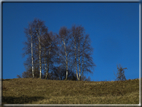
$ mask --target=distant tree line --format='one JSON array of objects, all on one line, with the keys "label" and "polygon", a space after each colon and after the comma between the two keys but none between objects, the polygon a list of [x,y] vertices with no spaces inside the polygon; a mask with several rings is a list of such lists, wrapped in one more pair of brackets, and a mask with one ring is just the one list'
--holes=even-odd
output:
[{"label": "distant tree line", "polygon": [[[25,47],[23,48],[24,50],[23,56],[28,56],[27,59],[24,64],[26,69],[26,70],[22,75],[23,78],[36,78],[60,80],[68,80],[66,79],[73,80],[90,80],[90,77],[86,78],[84,75],[85,72],[93,73],[91,70],[95,65],[91,56],[93,51],[93,49],[90,44],[91,42],[88,34],[85,34],[85,30],[84,27],[80,26],[76,26],[74,25],[69,29],[65,27],[61,27],[58,34],[52,32],[48,32],[48,28],[45,25],[44,21],[38,20],[40,19],[36,19],[28,25],[28,28],[25,28],[25,32],[27,39],[27,40],[24,44]],[[17,75],[18,79],[22,76]]]}]

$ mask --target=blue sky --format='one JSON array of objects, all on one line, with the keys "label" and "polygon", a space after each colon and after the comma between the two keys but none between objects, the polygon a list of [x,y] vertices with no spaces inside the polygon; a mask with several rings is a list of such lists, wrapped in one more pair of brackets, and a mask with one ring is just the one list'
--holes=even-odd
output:
[{"label": "blue sky", "polygon": [[90,76],[92,81],[108,81],[115,80],[114,72],[117,73],[117,64],[121,64],[122,67],[126,67],[129,68],[125,70],[126,79],[132,79],[139,78],[139,3],[4,3],[3,6],[3,48],[3,70],[2,74],[4,79],[8,79],[17,78],[17,75],[21,75],[25,70],[23,63],[26,61],[26,57],[22,58],[23,49],[24,45],[23,43],[26,39],[24,32],[24,28],[28,27],[29,22],[31,22],[36,18],[43,20],[48,28],[48,31],[52,31],[58,34],[60,27],[65,26],[70,29],[73,24],[81,25],[85,28],[85,32],[90,35],[91,40],[91,44],[94,49],[94,51],[92,55],[94,63],[97,64],[93,71],[93,74],[86,74],[87,77]]}]

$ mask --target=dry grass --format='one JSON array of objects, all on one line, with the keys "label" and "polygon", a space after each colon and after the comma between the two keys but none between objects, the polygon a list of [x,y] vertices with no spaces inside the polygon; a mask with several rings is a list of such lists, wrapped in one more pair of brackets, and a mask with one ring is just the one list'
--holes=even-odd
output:
[{"label": "dry grass", "polygon": [[99,82],[79,81],[72,81],[66,80],[68,81],[62,80],[49,80],[26,78],[18,78],[20,79],[15,79],[3,80],[3,92],[2,103],[5,104],[139,104],[139,81],[138,79],[122,81],[118,81],[108,82],[110,81],[104,82]]}]

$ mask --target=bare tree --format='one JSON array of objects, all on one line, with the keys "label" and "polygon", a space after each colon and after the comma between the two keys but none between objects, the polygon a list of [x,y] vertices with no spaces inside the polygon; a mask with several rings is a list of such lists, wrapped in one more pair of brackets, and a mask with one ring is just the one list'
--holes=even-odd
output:
[{"label": "bare tree", "polygon": [[38,19],[35,19],[33,22],[33,26],[35,30],[35,34],[38,39],[38,43],[39,47],[38,46],[39,52],[39,71],[40,73],[39,78],[41,78],[41,71],[42,69],[41,66],[42,68],[41,63],[42,65],[41,58],[41,49],[43,44],[41,42],[41,37],[45,34],[46,34],[48,29],[47,28],[44,23],[44,22]]},{"label": "bare tree", "polygon": [[63,63],[61,64],[64,64],[66,68],[66,76],[65,80],[67,80],[68,74],[68,67],[69,53],[71,52],[70,47],[71,47],[70,40],[69,30],[65,27],[61,27],[59,33],[58,37],[61,44],[62,43],[62,45],[60,45],[60,48],[58,48],[59,52],[58,54],[60,57],[61,59],[62,57]]},{"label": "bare tree", "polygon": [[[57,39],[56,35],[51,32],[50,33],[43,35],[42,40],[42,44],[45,44],[43,46],[44,50],[43,51],[44,55],[41,57],[44,57],[44,61],[45,73],[46,76],[45,77],[46,80],[48,75],[49,69],[49,67],[52,66],[53,66],[53,64],[57,62],[57,58],[56,51],[57,47],[56,49],[56,39]],[[50,68],[52,69],[53,67]]]},{"label": "bare tree", "polygon": [[93,61],[93,59],[91,55],[92,55],[93,49],[93,47],[92,49],[90,42],[91,44],[91,41],[88,34],[86,36],[85,34],[82,42],[82,50],[81,48],[82,52],[81,50],[82,55],[81,53],[82,58],[81,62],[82,61],[81,65],[82,67],[82,72],[81,76],[82,76],[84,72],[94,73],[91,71],[92,68],[96,66]]},{"label": "bare tree", "polygon": [[[33,59],[34,61],[33,54],[33,42],[34,34],[32,30],[32,26],[33,25],[29,24],[28,28],[25,28],[25,31],[24,31],[26,35],[27,39],[27,42],[25,42],[26,47],[25,45],[26,48],[24,48],[26,52],[23,54],[25,56],[27,54],[31,54],[31,57],[32,61],[31,59],[32,65],[32,75],[34,79],[34,63]],[[31,39],[29,37],[30,35]],[[30,52],[28,51],[31,50]]]},{"label": "bare tree", "polygon": [[71,29],[73,38],[74,49],[74,53],[75,59],[74,58],[75,63],[76,75],[77,79],[79,80],[78,76],[77,65],[77,42],[78,36],[76,32],[76,28],[75,25],[71,27],[73,28]]},{"label": "bare tree", "polygon": [[[50,39],[49,41],[50,38],[48,33],[46,33],[46,34],[42,36],[41,40],[43,45],[43,53],[42,57],[44,58],[44,65],[46,74],[45,79],[47,79],[47,77],[49,69],[49,63],[50,53],[51,45],[48,44],[51,44]],[[48,51],[48,55],[47,57],[47,53]]]},{"label": "bare tree", "polygon": [[[26,67],[27,71],[31,70],[33,79],[35,76],[35,70],[39,69],[39,78],[42,78],[42,71],[44,71],[44,78],[47,79],[47,77],[51,77],[54,78],[54,73],[52,72],[53,73],[48,72],[56,70],[53,68],[58,68],[62,67],[61,69],[62,73],[65,69],[66,71],[66,75],[65,80],[67,80],[69,74],[69,70],[74,72],[75,68],[77,80],[81,80],[81,75],[82,77],[85,72],[89,72],[92,73],[91,69],[89,68],[93,68],[95,65],[93,62],[91,55],[92,55],[93,49],[91,46],[90,41],[89,35],[85,35],[85,29],[81,26],[73,26],[70,30],[65,27],[61,27],[58,35],[53,33],[53,32],[48,33],[48,30],[43,21],[39,20],[40,19],[36,19],[31,23],[30,23],[28,27],[25,31],[27,36],[27,40],[25,43],[25,48],[24,46],[25,51],[24,55],[28,55],[31,56],[27,58],[27,60],[24,64]],[[50,73],[50,75],[50,76],[47,75]]]},{"label": "bare tree", "polygon": [[78,56],[79,70],[79,80],[81,80],[81,44],[84,34],[83,36],[84,28],[81,26],[79,26],[75,29],[77,29],[78,41]]},{"label": "bare tree", "polygon": [[[41,78],[41,70],[42,68],[41,63],[42,65],[41,58],[41,54],[42,54],[41,52],[42,48],[41,37],[46,34],[48,29],[47,28],[44,23],[44,22],[38,19],[35,19],[34,21],[30,23],[28,28],[24,30],[26,31],[24,32],[28,35],[30,35],[31,39],[31,41],[27,35],[27,40],[29,41],[25,42],[25,46],[26,45],[24,49],[26,50],[24,54],[24,55],[29,54],[31,54],[32,64],[32,74],[34,78],[34,64],[33,66],[34,57],[33,59],[34,53],[35,53],[36,56],[37,54],[38,51],[39,60],[38,58],[39,62],[39,69],[40,73],[39,78]],[[29,46],[31,43],[30,50],[31,48],[31,53],[29,53]],[[35,55],[35,57],[37,61],[37,58]],[[36,51],[33,52],[33,50],[34,50]],[[33,45],[34,43],[34,47]]]},{"label": "bare tree", "polygon": [[91,42],[89,36],[90,35],[85,35],[85,29],[81,26],[76,27],[75,25],[73,26],[72,27],[71,32],[72,32],[71,34],[73,38],[72,43],[74,48],[72,48],[74,55],[74,60],[73,62],[75,66],[77,79],[80,80],[81,80],[81,75],[82,77],[84,72],[88,72],[92,73],[93,72],[89,69],[92,68],[96,65],[93,62],[91,55],[92,55],[93,49],[90,44]]},{"label": "bare tree", "polygon": [[116,76],[116,80],[121,81],[127,80],[126,79],[124,72],[126,72],[123,70],[128,68],[122,68],[120,64],[119,63],[119,67],[117,64],[117,68],[118,70],[117,75],[115,75],[115,72],[114,75]]}]

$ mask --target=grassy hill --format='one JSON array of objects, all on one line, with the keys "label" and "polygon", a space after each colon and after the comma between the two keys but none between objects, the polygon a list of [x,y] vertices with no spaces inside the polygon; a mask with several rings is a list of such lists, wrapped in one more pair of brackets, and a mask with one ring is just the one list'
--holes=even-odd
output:
[{"label": "grassy hill", "polygon": [[2,103],[5,104],[139,104],[139,79],[130,80],[122,81],[112,81],[114,82],[106,81],[97,82],[85,81],[74,81],[66,80],[68,81],[62,80],[48,80],[33,78],[35,79],[29,78],[19,78],[17,79],[7,79],[3,80],[3,91]]}]

